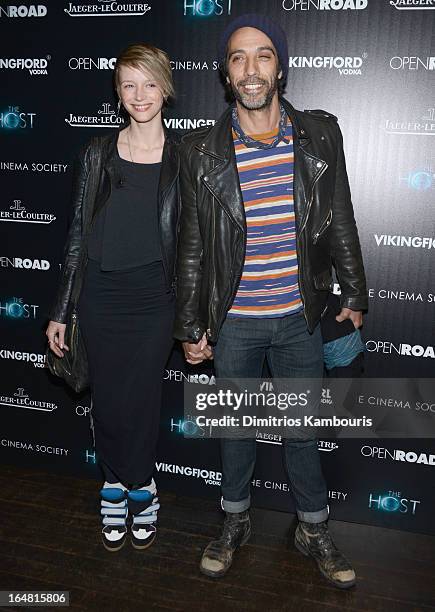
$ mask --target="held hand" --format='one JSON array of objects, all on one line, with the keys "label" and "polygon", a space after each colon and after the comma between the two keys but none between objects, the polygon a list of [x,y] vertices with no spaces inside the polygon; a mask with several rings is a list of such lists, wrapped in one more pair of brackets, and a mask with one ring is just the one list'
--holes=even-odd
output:
[{"label": "held hand", "polygon": [[200,363],[206,359],[213,359],[213,356],[211,348],[207,343],[206,333],[204,334],[201,340],[196,344],[187,342],[183,342],[182,344],[185,356],[187,362],[191,364],[196,365]]},{"label": "held hand", "polygon": [[336,317],[336,322],[341,322],[349,318],[353,323],[356,330],[361,327],[363,322],[362,311],[355,311],[348,308],[342,308],[340,313]]},{"label": "held hand", "polygon": [[46,333],[49,343],[50,349],[59,357],[64,357],[63,349],[69,351],[69,347],[64,344],[66,325],[55,321],[51,320],[47,328]]}]

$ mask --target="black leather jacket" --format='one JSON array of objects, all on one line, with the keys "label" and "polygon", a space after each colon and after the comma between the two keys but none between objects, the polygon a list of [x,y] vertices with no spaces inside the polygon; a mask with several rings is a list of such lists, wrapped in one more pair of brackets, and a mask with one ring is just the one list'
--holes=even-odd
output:
[{"label": "black leather jacket", "polygon": [[[118,132],[106,136],[94,138],[81,150],[74,167],[72,198],[73,217],[64,251],[62,271],[57,295],[49,315],[50,319],[65,324],[75,282],[80,288],[86,266],[87,258],[83,248],[84,239],[89,235],[93,221],[110,196],[111,190],[122,187],[122,179],[115,163]],[[168,290],[175,290],[175,272],[176,244],[180,209],[179,180],[179,155],[178,151],[179,137],[175,132],[165,130],[166,137],[163,152],[158,196],[159,216],[159,233],[163,263]]]},{"label": "black leather jacket", "polygon": [[[231,130],[231,109],[227,109],[213,127],[194,131],[182,138],[180,178],[182,200],[177,269],[177,310],[174,336],[181,341],[198,342],[205,331],[211,343],[217,342],[220,328],[236,294],[245,260],[246,226],[243,201],[239,183]],[[308,329],[312,331],[320,319],[332,282],[331,268],[333,264],[341,287],[341,305],[356,310],[367,310],[368,302],[361,250],[353,212],[343,150],[342,136],[335,117],[323,111],[297,111],[286,100],[281,99],[294,127],[294,200],[297,234],[297,249],[299,269],[299,283]]]}]

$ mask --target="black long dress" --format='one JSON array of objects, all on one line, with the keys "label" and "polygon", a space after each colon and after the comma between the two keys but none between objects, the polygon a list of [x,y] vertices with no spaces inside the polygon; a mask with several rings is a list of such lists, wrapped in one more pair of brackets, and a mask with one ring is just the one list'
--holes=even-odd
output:
[{"label": "black long dress", "polygon": [[164,368],[172,346],[172,331],[175,299],[172,292],[167,289],[159,244],[157,199],[160,164],[138,164],[117,158],[123,179],[112,191],[109,199],[95,221],[88,245],[88,262],[79,303],[79,317],[88,354],[92,397],[92,416],[97,456],[107,482],[120,482],[127,486],[150,483],[154,469],[161,401],[161,391]]}]

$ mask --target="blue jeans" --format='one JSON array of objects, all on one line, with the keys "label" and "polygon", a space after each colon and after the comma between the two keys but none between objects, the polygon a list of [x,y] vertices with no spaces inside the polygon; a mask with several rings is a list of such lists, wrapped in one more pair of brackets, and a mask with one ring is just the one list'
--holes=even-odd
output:
[{"label": "blue jeans", "polygon": [[[323,347],[319,324],[311,335],[308,331],[303,312],[283,317],[267,319],[238,317],[225,319],[214,352],[215,374],[221,378],[261,378],[265,358],[274,378],[321,378],[323,374]],[[328,518],[328,497],[326,483],[322,472],[316,439],[294,440],[285,439],[283,443],[287,473],[295,500],[298,517],[301,521],[316,523],[324,521]],[[250,487],[256,460],[256,439],[221,439],[223,509],[228,512],[242,512],[250,507]]]}]

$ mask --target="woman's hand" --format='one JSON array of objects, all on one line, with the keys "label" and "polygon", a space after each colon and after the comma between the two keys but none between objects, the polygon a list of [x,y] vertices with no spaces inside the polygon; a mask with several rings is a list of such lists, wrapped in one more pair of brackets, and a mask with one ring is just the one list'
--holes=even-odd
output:
[{"label": "woman's hand", "polygon": [[65,356],[62,349],[69,351],[69,347],[64,344],[66,325],[55,321],[51,320],[47,328],[46,333],[49,343],[50,348],[57,356],[61,357]]}]

